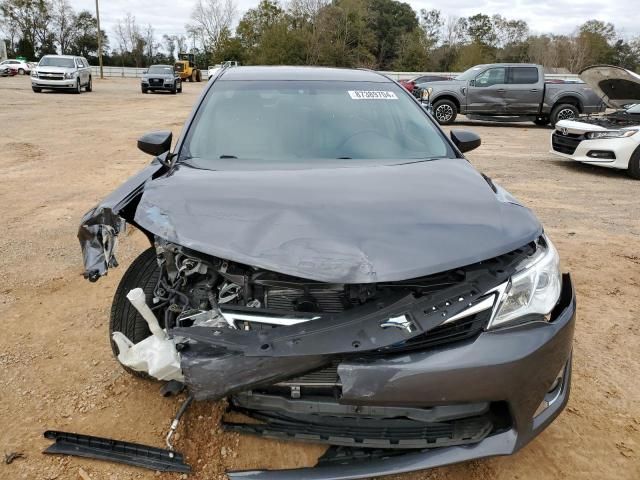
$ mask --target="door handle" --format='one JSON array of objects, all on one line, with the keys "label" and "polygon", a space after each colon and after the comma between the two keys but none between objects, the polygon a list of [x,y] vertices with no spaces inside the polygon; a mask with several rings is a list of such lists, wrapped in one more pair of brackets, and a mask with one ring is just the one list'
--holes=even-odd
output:
[{"label": "door handle", "polygon": [[506,90],[504,89],[497,89],[496,92],[499,93],[505,93]]},{"label": "door handle", "polygon": [[531,89],[530,92],[535,93],[536,93],[540,90],[536,89]]}]

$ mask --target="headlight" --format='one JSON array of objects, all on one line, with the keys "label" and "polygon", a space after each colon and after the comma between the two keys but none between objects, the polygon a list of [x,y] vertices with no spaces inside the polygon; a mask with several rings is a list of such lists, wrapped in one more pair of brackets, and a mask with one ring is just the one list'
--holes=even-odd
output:
[{"label": "headlight", "polygon": [[624,138],[629,137],[637,133],[639,130],[626,130],[614,130],[600,131],[590,132],[585,135],[589,139],[601,139]]},{"label": "headlight", "polygon": [[528,315],[549,315],[557,303],[561,292],[561,277],[559,255],[550,240],[545,235],[544,241],[539,243],[537,252],[521,266],[519,270],[511,278],[499,299],[499,304],[488,328],[502,326],[516,318]]},{"label": "headlight", "polygon": [[65,73],[64,76],[65,79],[72,79],[76,76],[76,72],[67,72],[69,73]]},{"label": "headlight", "polygon": [[31,72],[31,77],[38,78],[38,76],[37,71],[33,70]]}]

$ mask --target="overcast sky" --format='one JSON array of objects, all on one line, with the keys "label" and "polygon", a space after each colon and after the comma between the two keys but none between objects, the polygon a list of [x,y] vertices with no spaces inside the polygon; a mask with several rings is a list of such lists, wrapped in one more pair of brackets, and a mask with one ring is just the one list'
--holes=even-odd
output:
[{"label": "overcast sky", "polygon": [[[425,0],[407,0],[415,10],[437,8],[446,15],[467,16],[479,13],[490,15],[498,13],[510,19],[522,19],[527,21],[532,33],[570,33],[585,21],[593,18],[614,23],[620,34],[626,37],[640,35],[640,2],[634,0],[448,0],[445,7],[442,3]],[[114,23],[128,12],[134,15],[140,24],[153,24],[157,35],[184,33],[184,26],[189,20],[189,16],[195,0],[100,0],[101,19],[102,27],[111,37]],[[95,0],[69,0],[76,10],[84,9],[95,10]],[[240,15],[258,4],[260,0],[236,0]]]}]

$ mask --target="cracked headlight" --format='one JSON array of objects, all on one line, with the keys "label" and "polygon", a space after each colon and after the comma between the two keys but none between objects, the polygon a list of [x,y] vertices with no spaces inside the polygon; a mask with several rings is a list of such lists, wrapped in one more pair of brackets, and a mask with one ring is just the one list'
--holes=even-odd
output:
[{"label": "cracked headlight", "polygon": [[544,236],[535,254],[520,266],[519,271],[512,276],[499,299],[499,304],[488,328],[494,328],[502,326],[520,317],[531,315],[540,315],[545,316],[549,315],[557,303],[561,292],[561,276],[559,256],[556,249],[548,238]]},{"label": "cracked headlight", "polygon": [[589,139],[601,139],[624,138],[629,137],[637,133],[639,130],[614,130],[600,131],[590,132],[585,135]]}]

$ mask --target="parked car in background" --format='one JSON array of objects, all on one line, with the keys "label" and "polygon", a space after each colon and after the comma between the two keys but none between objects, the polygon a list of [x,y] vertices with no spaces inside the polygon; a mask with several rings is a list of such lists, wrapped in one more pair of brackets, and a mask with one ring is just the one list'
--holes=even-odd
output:
[{"label": "parked car in background", "polygon": [[141,91],[145,94],[150,91],[168,91],[174,94],[182,92],[182,81],[179,73],[177,73],[172,65],[151,65],[141,78]]},{"label": "parked car in background", "polygon": [[0,62],[0,67],[7,66],[18,74],[23,75],[28,74],[31,72],[33,64],[20,59],[8,59]]},{"label": "parked car in background", "polygon": [[544,430],[564,410],[570,391],[575,295],[570,276],[562,273],[558,253],[534,213],[470,164],[463,154],[480,146],[480,138],[471,131],[453,130],[447,135],[408,92],[384,75],[368,70],[298,67],[241,67],[224,69],[205,89],[172,150],[172,132],[154,132],[138,139],[138,147],[155,159],[83,216],[78,233],[88,280],[95,281],[117,265],[114,249],[127,221],[143,231],[151,244],[132,262],[115,292],[109,329],[114,355],[131,374],[183,381],[196,401],[229,398],[229,408],[261,422],[224,421],[225,430],[279,439],[311,441],[350,448],[337,451],[339,461],[320,461],[317,468],[280,472],[232,472],[229,478],[354,479],[425,469],[478,458],[516,453]]},{"label": "parked car in background", "polygon": [[213,79],[219,71],[223,68],[234,67],[236,67],[240,64],[236,61],[226,61],[222,63],[221,64],[212,66],[208,66],[208,72],[207,70],[208,80],[209,80]]},{"label": "parked car in background", "polygon": [[559,121],[551,137],[551,152],[560,157],[578,162],[610,168],[626,170],[632,178],[640,179],[640,75],[619,67],[609,66],[593,66],[582,71],[580,77],[605,99],[608,106],[616,109],[613,113],[581,119],[577,121]]},{"label": "parked car in background", "polygon": [[83,87],[87,93],[92,91],[92,78],[91,69],[87,61],[84,57],[64,55],[45,55],[40,61],[37,66],[31,73],[32,90],[37,93],[45,89],[58,90],[56,89],[70,90],[77,94],[81,93]]},{"label": "parked car in background", "polygon": [[452,124],[459,113],[475,119],[511,121],[532,121],[538,125],[554,125],[560,120],[573,119],[582,114],[589,114],[604,111],[605,105],[597,94],[586,84],[554,83],[546,83],[543,66],[532,64],[504,64],[479,65],[471,68],[452,80],[441,82],[430,82],[428,86],[431,90],[429,100],[432,105],[434,116],[440,124]]},{"label": "parked car in background", "polygon": [[9,67],[8,65],[0,65],[0,77],[4,77],[13,76],[17,75],[17,72]]},{"label": "parked car in background", "polygon": [[417,98],[420,98],[420,94],[419,89],[424,88],[420,85],[428,82],[439,81],[445,81],[450,80],[450,77],[442,75],[423,75],[407,80],[399,80],[399,83]]}]

